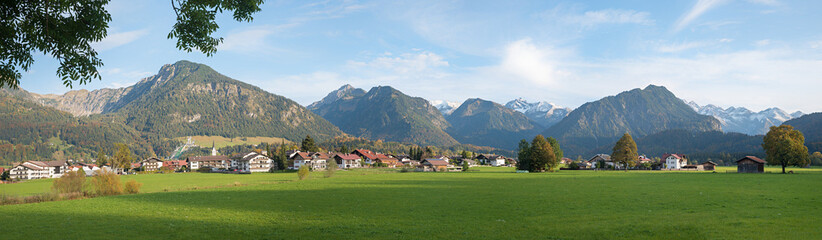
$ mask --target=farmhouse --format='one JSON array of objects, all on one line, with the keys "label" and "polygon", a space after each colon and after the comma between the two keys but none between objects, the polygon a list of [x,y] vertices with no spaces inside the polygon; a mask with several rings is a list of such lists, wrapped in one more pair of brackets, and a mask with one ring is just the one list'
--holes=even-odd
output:
[{"label": "farmhouse", "polygon": [[662,158],[666,169],[680,169],[684,167],[687,163],[687,159],[686,159],[685,155],[679,154],[664,154]]},{"label": "farmhouse", "polygon": [[357,168],[361,167],[361,163],[360,165],[361,160],[360,156],[359,156],[355,154],[344,153],[342,154],[335,154],[334,159],[340,169],[341,168],[347,169],[350,168]]},{"label": "farmhouse", "polygon": [[328,155],[323,154],[319,154],[306,152],[296,152],[291,159],[293,162],[293,169],[299,169],[301,166],[306,165],[313,169],[322,169],[326,168],[327,158],[323,158]]},{"label": "farmhouse", "polygon": [[748,156],[736,161],[738,168],[738,173],[763,173],[764,169],[765,161],[757,157],[753,156]]},{"label": "farmhouse", "polygon": [[423,160],[417,168],[422,171],[446,171],[448,167],[448,163],[444,160],[433,158],[435,159],[427,159]]},{"label": "farmhouse", "polygon": [[390,168],[394,168],[400,165],[399,160],[396,159],[391,157],[385,156],[380,156],[382,157],[378,157],[375,161],[375,163],[384,164],[388,167]]},{"label": "farmhouse", "polygon": [[186,167],[188,163],[184,160],[170,160],[166,161],[163,161],[163,166],[165,166],[171,170],[171,171],[175,171],[182,168],[182,167]]},{"label": "farmhouse", "polygon": [[18,179],[29,179],[52,178],[58,178],[62,176],[65,172],[69,170],[69,167],[66,161],[50,161],[46,162],[40,161],[28,161],[17,165],[10,170],[10,177]]},{"label": "farmhouse", "polygon": [[156,171],[163,166],[163,161],[155,157],[152,157],[141,161],[140,163],[143,169],[143,171]]},{"label": "farmhouse", "polygon": [[611,156],[607,154],[597,154],[591,158],[588,162],[591,163],[592,167],[597,168],[608,166],[614,167],[614,164],[612,160],[611,161]]},{"label": "farmhouse", "polygon": [[266,172],[270,170],[275,165],[271,159],[263,155],[256,152],[250,152],[231,160],[231,167],[239,171],[248,172]]},{"label": "farmhouse", "polygon": [[220,155],[215,156],[206,156],[190,157],[186,159],[186,161],[191,170],[196,170],[202,168],[208,167],[212,169],[228,169],[230,165],[230,159],[226,156]]},{"label": "farmhouse", "polygon": [[477,158],[480,162],[494,166],[502,166],[506,165],[506,160],[503,156],[495,155],[490,155],[480,154]]}]

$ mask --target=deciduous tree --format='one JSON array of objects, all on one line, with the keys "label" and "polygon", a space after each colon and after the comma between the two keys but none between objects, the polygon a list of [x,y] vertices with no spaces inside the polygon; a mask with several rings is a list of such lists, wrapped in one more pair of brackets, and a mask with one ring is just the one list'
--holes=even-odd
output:
[{"label": "deciduous tree", "polygon": [[[34,61],[33,53],[37,52],[52,56],[60,62],[57,72],[66,87],[72,87],[75,81],[82,85],[100,77],[97,68],[103,66],[102,60],[97,57],[97,52],[91,47],[91,43],[103,40],[107,34],[107,30],[111,17],[106,8],[110,0],[51,0],[49,1],[3,1],[0,5],[0,53],[0,88],[7,86],[14,88],[19,86],[21,77],[20,70],[27,72]],[[244,21],[249,22],[253,20],[252,14],[259,12],[263,0],[172,0],[171,4],[177,16],[176,21],[167,37],[177,39],[177,48],[189,52],[196,49],[211,57],[223,39],[211,36],[219,27],[215,20],[218,12],[230,11],[236,21]]]},{"label": "deciduous tree", "polygon": [[630,167],[635,166],[638,159],[638,153],[636,144],[629,133],[625,133],[617,142],[614,146],[612,150],[611,160],[625,167],[626,171]]},{"label": "deciduous tree", "polygon": [[799,166],[804,166],[807,164],[809,156],[807,147],[804,145],[805,141],[804,135],[800,131],[793,129],[793,127],[789,125],[782,125],[780,126],[772,126],[764,138],[762,146],[766,154],[766,161],[771,165],[778,165],[782,166],[782,173],[785,173],[785,168],[790,165]]}]

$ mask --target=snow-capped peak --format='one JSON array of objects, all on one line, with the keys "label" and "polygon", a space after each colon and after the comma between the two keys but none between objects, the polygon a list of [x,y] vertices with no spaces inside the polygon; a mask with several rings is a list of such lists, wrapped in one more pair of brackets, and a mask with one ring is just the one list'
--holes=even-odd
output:
[{"label": "snow-capped peak", "polygon": [[449,115],[455,110],[459,107],[460,103],[458,102],[454,102],[443,100],[431,100],[430,103],[436,108],[444,115]]},{"label": "snow-capped peak", "polygon": [[555,104],[543,101],[531,103],[522,98],[517,98],[506,103],[505,106],[506,107],[525,114],[529,118],[545,127],[549,127],[561,120],[570,113],[571,109],[558,106]]},{"label": "snow-capped peak", "polygon": [[712,116],[718,119],[722,125],[723,132],[736,132],[754,135],[765,134],[771,126],[781,125],[784,122],[803,115],[800,111],[790,114],[778,108],[770,108],[757,112],[755,112],[743,107],[729,107],[724,109],[720,107],[710,104],[701,106],[692,101],[682,100],[700,114]]}]

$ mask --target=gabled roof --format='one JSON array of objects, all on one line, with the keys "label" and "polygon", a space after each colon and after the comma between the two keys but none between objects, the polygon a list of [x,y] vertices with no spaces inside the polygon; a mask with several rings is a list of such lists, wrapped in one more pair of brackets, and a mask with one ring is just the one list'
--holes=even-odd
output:
[{"label": "gabled roof", "polygon": [[606,161],[611,161],[611,156],[607,154],[597,154],[588,161],[595,161],[599,159]]},{"label": "gabled roof", "polygon": [[717,164],[711,161],[707,161],[707,162],[702,163],[702,165],[717,165]]},{"label": "gabled roof", "polygon": [[305,160],[310,160],[311,158],[310,154],[307,152],[295,152],[292,158],[296,159]]},{"label": "gabled roof", "polygon": [[360,160],[360,156],[359,156],[355,154],[338,154],[334,157],[337,158],[339,158],[343,160]]},{"label": "gabled roof", "polygon": [[662,159],[666,159],[670,156],[672,156],[677,159],[682,159],[686,158],[685,155],[681,154],[664,154],[662,158]]},{"label": "gabled roof", "polygon": [[426,159],[421,162],[423,164],[427,162],[428,163],[434,166],[447,166],[448,164],[449,163],[444,160],[438,159]]},{"label": "gabled roof", "polygon": [[226,161],[230,160],[228,156],[218,155],[216,156],[204,156],[190,157],[185,160],[189,162],[196,161]]},{"label": "gabled roof", "polygon": [[352,154],[356,154],[372,160],[378,158],[377,154],[376,154],[370,150],[364,149],[357,149],[353,151]]},{"label": "gabled roof", "polygon": [[163,161],[155,157],[151,157],[146,159],[145,159],[140,162],[163,162]]},{"label": "gabled roof", "polygon": [[256,152],[250,152],[245,154],[244,154],[242,158],[240,158],[240,161],[249,161],[255,158],[259,157],[263,157],[267,158],[267,157],[263,155]]},{"label": "gabled roof", "polygon": [[742,160],[749,159],[755,162],[764,164],[767,163],[763,160],[757,157],[753,156],[747,156],[741,159],[736,161],[737,162],[744,161]]}]

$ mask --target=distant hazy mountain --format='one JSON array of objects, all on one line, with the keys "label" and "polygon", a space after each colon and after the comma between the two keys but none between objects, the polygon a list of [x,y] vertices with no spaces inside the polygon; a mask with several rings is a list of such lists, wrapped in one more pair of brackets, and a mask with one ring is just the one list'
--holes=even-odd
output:
[{"label": "distant hazy mountain", "polygon": [[529,139],[538,134],[543,128],[520,112],[512,110],[494,102],[475,98],[467,100],[445,118],[452,126],[448,133],[462,143],[493,147],[507,149],[514,149],[520,139]]},{"label": "distant hazy mountain", "polygon": [[355,97],[359,97],[364,95],[367,93],[362,89],[358,88],[354,88],[352,85],[346,84],[338,89],[329,93],[326,97],[319,101],[313,103],[306,108],[313,111],[323,106],[334,102],[341,99],[350,99]]},{"label": "distant hazy mountain", "polygon": [[524,114],[530,119],[534,121],[543,127],[547,128],[552,126],[560,121],[570,113],[572,109],[558,106],[554,104],[543,101],[539,102],[530,103],[520,97],[505,104],[505,107],[515,110]]},{"label": "distant hazy mountain", "polygon": [[441,112],[443,116],[447,116],[451,114],[454,110],[460,106],[460,102],[453,102],[442,100],[433,100],[432,99],[431,104]]},{"label": "distant hazy mountain", "polygon": [[451,126],[439,111],[426,100],[418,97],[411,97],[391,87],[385,86],[371,88],[365,95],[339,98],[332,102],[321,104],[313,111],[324,118],[329,120],[345,132],[349,134],[374,140],[381,139],[388,141],[406,142],[427,145],[449,146],[459,143],[444,131]]},{"label": "distant hazy mountain", "polygon": [[721,131],[721,126],[719,121],[712,117],[699,114],[664,87],[651,85],[643,89],[635,89],[596,101],[587,103],[574,110],[560,122],[546,130],[543,135],[557,138],[568,155],[587,153],[600,146],[611,145],[626,132],[636,138],[672,129],[682,129],[693,132],[714,131]]},{"label": "distant hazy mountain", "polygon": [[822,111],[817,113],[808,114],[797,118],[789,120],[782,124],[794,126],[793,127],[803,133],[805,139],[805,143],[808,147],[810,152],[814,152],[818,151],[822,152]]},{"label": "distant hazy mountain", "polygon": [[788,120],[796,118],[805,115],[799,111],[790,114],[778,108],[771,108],[758,112],[754,112],[742,107],[730,107],[726,109],[709,104],[710,105],[701,106],[691,100],[688,104],[690,106],[699,113],[705,115],[713,116],[721,122],[723,131],[728,132],[736,132],[751,135],[761,135],[766,134],[770,126],[777,126]]}]

